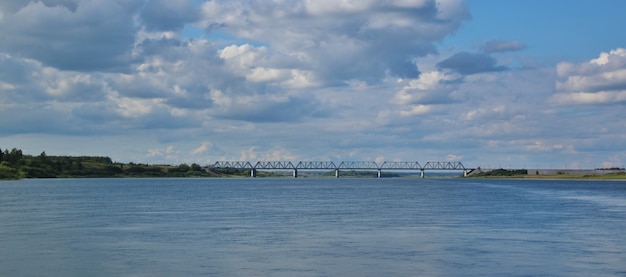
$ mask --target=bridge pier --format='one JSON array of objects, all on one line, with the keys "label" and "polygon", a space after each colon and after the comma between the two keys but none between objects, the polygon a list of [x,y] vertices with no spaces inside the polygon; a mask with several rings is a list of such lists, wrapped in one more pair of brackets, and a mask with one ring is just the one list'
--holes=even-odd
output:
[{"label": "bridge pier", "polygon": [[337,169],[335,169],[335,177],[338,178],[340,177],[339,170]]},{"label": "bridge pier", "polygon": [[250,172],[250,176],[253,178],[257,177],[257,174],[256,169],[251,169]]},{"label": "bridge pier", "polygon": [[293,169],[293,178],[297,178],[298,177],[298,173],[297,169]]},{"label": "bridge pier", "polygon": [[467,177],[468,173],[468,170],[464,170],[463,172],[463,176],[466,177]]},{"label": "bridge pier", "polygon": [[424,169],[420,169],[420,176],[421,178],[425,178],[425,174]]},{"label": "bridge pier", "polygon": [[379,178],[379,180],[382,176],[382,174],[381,169],[377,169],[377,178]]}]

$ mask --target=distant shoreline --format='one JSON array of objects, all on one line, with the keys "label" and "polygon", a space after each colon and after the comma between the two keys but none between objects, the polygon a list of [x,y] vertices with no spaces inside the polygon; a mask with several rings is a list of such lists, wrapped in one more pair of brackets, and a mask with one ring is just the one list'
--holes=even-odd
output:
[{"label": "distant shoreline", "polygon": [[[128,163],[113,162],[110,157],[96,156],[49,156],[44,152],[37,156],[25,154],[18,148],[0,150],[0,180],[10,180],[48,178],[205,178],[250,178],[250,169],[216,168],[208,166],[202,166],[194,163],[190,165],[184,163],[179,165]],[[467,173],[467,178],[515,179],[558,180],[626,180],[626,171],[622,168],[580,169],[481,169],[480,167]],[[343,178],[376,178],[376,172],[351,170],[341,172]],[[316,172],[302,173],[300,178],[335,178],[335,171],[322,171]],[[290,173],[258,170],[256,177],[291,178]],[[386,178],[413,178],[397,172],[383,171],[381,177]],[[440,176],[434,174],[427,178],[439,178]],[[462,175],[456,177],[464,178]]]},{"label": "distant shoreline", "polygon": [[467,177],[474,178],[499,179],[517,179],[540,180],[626,180],[626,170],[620,168],[604,169],[536,169],[532,170],[520,169],[508,169],[482,170],[479,168],[472,173]]},{"label": "distant shoreline", "polygon": [[526,180],[570,180],[591,181],[626,181],[626,176],[613,177],[591,176],[569,175],[557,175],[535,176],[527,176],[520,175],[516,176],[482,177],[469,177],[475,179],[495,179]]}]

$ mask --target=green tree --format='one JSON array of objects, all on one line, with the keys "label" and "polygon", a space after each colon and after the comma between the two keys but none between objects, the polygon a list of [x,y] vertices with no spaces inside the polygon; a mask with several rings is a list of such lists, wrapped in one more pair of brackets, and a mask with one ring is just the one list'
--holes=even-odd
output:
[{"label": "green tree", "polygon": [[5,149],[4,160],[11,164],[14,164],[23,158],[22,150],[15,148],[13,148],[9,153],[8,150]]},{"label": "green tree", "polygon": [[1,160],[8,162],[8,158],[10,154],[9,150],[7,149],[5,149],[2,155],[3,157],[3,159]]},{"label": "green tree", "polygon": [[203,171],[202,167],[199,165],[195,163],[194,162],[191,166],[191,171]]},{"label": "green tree", "polygon": [[190,170],[190,169],[189,165],[188,165],[184,163],[182,165],[181,163],[178,167],[179,171],[182,172],[186,172]]},{"label": "green tree", "polygon": [[47,163],[48,159],[48,157],[45,152],[44,150],[39,156],[39,160],[43,163]]}]

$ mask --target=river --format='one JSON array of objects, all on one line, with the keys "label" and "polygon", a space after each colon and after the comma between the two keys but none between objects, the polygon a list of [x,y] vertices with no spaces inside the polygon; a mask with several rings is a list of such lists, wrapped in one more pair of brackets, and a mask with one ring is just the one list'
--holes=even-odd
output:
[{"label": "river", "polygon": [[449,178],[317,179],[263,179],[61,179],[0,181],[0,276],[537,276],[626,276],[626,182],[612,181],[532,180],[506,180]]}]

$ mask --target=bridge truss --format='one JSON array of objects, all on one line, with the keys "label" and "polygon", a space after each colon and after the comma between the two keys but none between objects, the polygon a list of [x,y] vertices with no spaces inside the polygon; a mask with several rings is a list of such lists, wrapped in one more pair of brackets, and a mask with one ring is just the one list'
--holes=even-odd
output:
[{"label": "bridge truss", "polygon": [[365,161],[345,161],[338,163],[330,161],[300,161],[296,163],[288,161],[257,161],[255,164],[248,161],[218,161],[209,167],[219,169],[231,169],[250,170],[252,178],[256,176],[256,170],[293,170],[293,177],[297,177],[298,170],[334,170],[338,178],[340,170],[376,170],[380,179],[382,170],[401,170],[406,171],[419,170],[422,178],[425,170],[452,170],[463,171],[466,175],[469,169],[464,166],[461,162],[443,162],[429,161],[422,165],[418,162],[387,161],[380,163]]}]

